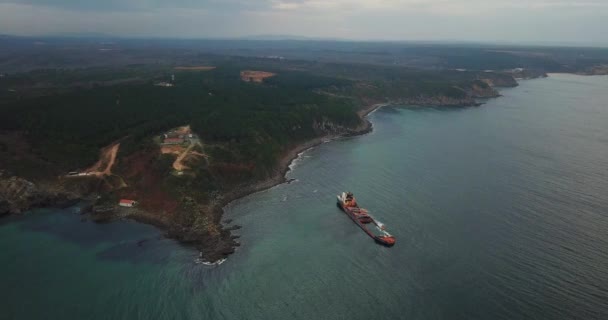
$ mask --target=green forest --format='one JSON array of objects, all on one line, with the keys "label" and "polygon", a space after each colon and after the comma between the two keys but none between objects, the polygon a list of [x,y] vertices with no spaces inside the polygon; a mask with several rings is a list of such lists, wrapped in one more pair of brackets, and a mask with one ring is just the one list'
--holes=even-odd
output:
[{"label": "green forest", "polygon": [[[312,121],[324,118],[336,123],[355,126],[360,121],[354,111],[357,106],[349,99],[331,97],[315,93],[314,88],[349,86],[350,81],[292,71],[281,72],[265,84],[254,84],[241,81],[239,68],[227,64],[210,71],[174,71],[170,69],[156,71],[155,77],[150,77],[150,70],[146,71],[147,80],[142,83],[92,87],[57,93],[41,97],[26,98],[0,105],[0,127],[4,131],[17,131],[24,132],[37,155],[54,164],[59,170],[67,171],[89,166],[97,160],[101,148],[115,141],[122,140],[121,154],[128,154],[135,151],[151,137],[171,128],[185,124],[191,124],[193,129],[207,143],[227,143],[233,151],[233,160],[252,159],[258,167],[271,167],[279,152],[289,145],[314,136]],[[36,70],[35,75],[45,79],[56,77],[64,81],[66,77],[87,73],[75,72],[48,75]],[[176,74],[174,87],[161,87],[153,85],[156,81],[169,80],[172,73]],[[102,80],[109,80],[108,71],[102,71]],[[124,77],[127,72],[121,71],[115,76]],[[132,72],[128,75],[137,77],[142,75]],[[29,79],[26,75],[18,79]],[[97,70],[92,70],[92,78]]]},{"label": "green forest", "polygon": [[[189,124],[209,148],[211,154],[226,163],[251,164],[255,175],[264,176],[275,167],[279,154],[295,144],[323,134],[315,131],[313,123],[325,121],[345,127],[356,127],[361,121],[355,111],[372,101],[381,101],[440,96],[458,99],[469,98],[466,90],[474,86],[488,86],[477,79],[490,75],[477,72],[438,71],[361,64],[326,63],[310,61],[285,61],[240,57],[216,57],[204,62],[217,68],[207,71],[177,70],[171,65],[138,65],[67,69],[42,69],[0,77],[0,152],[13,149],[1,134],[17,132],[26,140],[36,162],[26,157],[16,161],[6,161],[17,157],[4,157],[3,165],[25,176],[46,172],[50,177],[89,167],[98,160],[100,149],[114,142],[121,141],[119,157],[124,157],[149,146],[152,137],[174,127]],[[243,70],[260,70],[277,74],[261,83],[243,82],[239,73]],[[173,82],[171,87],[155,86],[161,82]],[[513,77],[496,73],[492,77]]]}]

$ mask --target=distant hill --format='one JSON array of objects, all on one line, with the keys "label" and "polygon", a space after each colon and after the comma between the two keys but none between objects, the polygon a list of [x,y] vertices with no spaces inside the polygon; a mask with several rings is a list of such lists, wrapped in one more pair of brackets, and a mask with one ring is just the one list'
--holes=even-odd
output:
[{"label": "distant hill", "polygon": [[285,40],[306,41],[349,41],[349,40],[337,38],[312,37],[305,36],[291,35],[275,35],[270,34],[266,35],[253,35],[233,38],[231,39],[238,40],[259,40],[280,41]]}]

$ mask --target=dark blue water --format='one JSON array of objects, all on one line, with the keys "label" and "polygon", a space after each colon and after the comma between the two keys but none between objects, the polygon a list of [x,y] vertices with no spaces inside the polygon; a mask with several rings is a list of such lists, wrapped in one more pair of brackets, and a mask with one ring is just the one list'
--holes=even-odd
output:
[{"label": "dark blue water", "polygon": [[[399,107],[381,109],[370,117],[375,127],[373,134],[327,143],[304,154],[289,175],[298,181],[239,200],[228,207],[226,216],[244,227],[240,230],[242,246],[221,266],[209,267],[196,263],[197,253],[162,237],[155,228],[130,222],[99,225],[80,220],[80,216],[64,211],[41,210],[22,218],[0,221],[0,271],[2,319],[466,319],[608,319],[608,77],[553,76],[548,79],[524,81],[520,87],[502,91],[503,96],[481,107],[458,109]],[[360,203],[372,211],[398,239],[394,248],[379,247],[335,207],[335,194],[345,190],[355,191]]]}]

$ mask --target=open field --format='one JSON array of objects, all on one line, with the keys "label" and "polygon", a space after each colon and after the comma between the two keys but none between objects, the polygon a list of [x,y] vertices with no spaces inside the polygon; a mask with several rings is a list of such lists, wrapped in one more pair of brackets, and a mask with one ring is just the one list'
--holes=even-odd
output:
[{"label": "open field", "polygon": [[161,146],[161,154],[174,154],[178,155],[182,153],[186,148],[180,145],[165,145]]},{"label": "open field", "polygon": [[249,82],[261,83],[266,79],[274,76],[277,74],[269,72],[261,71],[244,70],[240,73],[242,81]]}]

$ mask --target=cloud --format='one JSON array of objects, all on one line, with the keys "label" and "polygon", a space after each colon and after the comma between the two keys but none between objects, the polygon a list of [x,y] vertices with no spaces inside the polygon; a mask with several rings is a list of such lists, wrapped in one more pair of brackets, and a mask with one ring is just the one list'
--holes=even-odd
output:
[{"label": "cloud", "polygon": [[118,12],[123,11],[137,11],[141,12],[172,8],[181,9],[200,9],[216,11],[227,11],[236,12],[268,8],[272,6],[271,0],[254,0],[250,1],[242,0],[177,0],[173,1],[163,0],[0,0],[0,4],[26,5],[40,7],[58,8],[67,10],[84,11]]},{"label": "cloud", "polygon": [[589,9],[608,8],[608,0],[586,0],[582,1],[562,0],[176,0],[172,1],[162,0],[20,0],[0,0],[0,4],[25,5],[35,7],[57,8],[70,11],[107,12],[122,12],[126,11],[139,12],[145,12],[172,9],[184,9],[205,10],[213,12],[229,12],[235,14],[252,11],[270,13],[276,11],[300,11],[310,13],[332,14],[336,16],[356,12],[373,11],[399,12],[456,13],[454,14],[483,12],[506,9],[542,9],[585,8]]},{"label": "cloud", "polygon": [[36,34],[89,32],[122,35],[175,37],[225,37],[264,34],[288,34],[318,37],[338,37],[354,39],[428,40],[534,41],[570,40],[608,43],[608,35],[604,31],[608,26],[608,0],[342,0],[103,0],[0,0],[0,29],[2,33],[23,34]]},{"label": "cloud", "polygon": [[7,4],[37,6],[86,11],[149,11],[172,8],[195,9],[230,12],[234,13],[252,11],[270,12],[274,10],[282,11],[293,10],[299,10],[323,12],[334,10],[343,10],[347,12],[369,10],[412,11],[420,10],[425,11],[443,11],[447,8],[474,11],[487,9],[516,8],[606,8],[608,4],[605,0],[586,0],[582,1],[562,0],[248,0],[176,0],[172,1],[162,0],[0,0],[0,4]]}]

